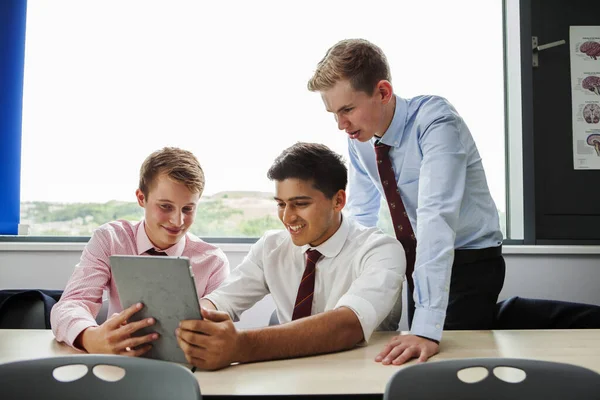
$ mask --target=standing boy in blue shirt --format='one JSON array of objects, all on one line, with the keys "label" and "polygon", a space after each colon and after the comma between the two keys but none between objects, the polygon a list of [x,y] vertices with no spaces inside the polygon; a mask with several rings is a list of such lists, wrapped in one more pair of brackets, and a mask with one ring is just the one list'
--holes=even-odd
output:
[{"label": "standing boy in blue shirt", "polygon": [[366,226],[374,226],[377,222],[381,196],[387,201],[392,217],[396,236],[406,249],[409,290],[409,319],[411,334],[394,337],[375,360],[387,364],[401,364],[416,356],[422,362],[438,352],[443,329],[491,329],[498,295],[504,283],[505,265],[501,250],[502,237],[497,210],[488,188],[480,156],[470,132],[462,118],[446,99],[435,96],[421,96],[411,99],[403,99],[394,94],[387,60],[380,48],[364,39],[342,40],[328,50],[308,84],[309,90],[320,93],[327,110],[334,114],[339,129],[347,132],[350,162],[348,210],[353,217]]}]

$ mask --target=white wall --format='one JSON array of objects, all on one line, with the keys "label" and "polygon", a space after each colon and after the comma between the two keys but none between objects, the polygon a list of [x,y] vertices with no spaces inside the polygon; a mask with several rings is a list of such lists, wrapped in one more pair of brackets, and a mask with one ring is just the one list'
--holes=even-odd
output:
[{"label": "white wall", "polygon": [[[505,246],[504,250],[507,267],[506,281],[500,299],[514,296],[562,300],[600,305],[600,247],[512,246]],[[77,263],[84,244],[50,244],[0,243],[0,289],[34,288],[63,289],[74,267]],[[268,296],[245,313],[237,326],[245,328],[267,325],[270,315],[274,308],[272,300]],[[248,245],[227,244],[219,246],[224,249],[233,268],[239,264],[247,252]],[[406,330],[407,326],[404,311],[400,329]]]}]

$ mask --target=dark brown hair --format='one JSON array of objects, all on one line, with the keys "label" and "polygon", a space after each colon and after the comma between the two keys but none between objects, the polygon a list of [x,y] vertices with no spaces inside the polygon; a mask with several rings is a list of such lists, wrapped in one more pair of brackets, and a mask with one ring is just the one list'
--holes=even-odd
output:
[{"label": "dark brown hair", "polygon": [[312,182],[314,188],[320,191],[328,198],[332,198],[340,190],[345,190],[347,183],[347,169],[341,156],[322,144],[299,142],[286,149],[276,158],[267,175],[270,180],[282,181],[289,178],[293,178]]}]

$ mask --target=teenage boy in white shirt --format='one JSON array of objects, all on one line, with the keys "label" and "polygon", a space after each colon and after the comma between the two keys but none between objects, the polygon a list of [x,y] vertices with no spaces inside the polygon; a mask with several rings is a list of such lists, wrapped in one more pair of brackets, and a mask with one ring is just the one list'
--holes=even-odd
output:
[{"label": "teenage boy in white shirt", "polygon": [[[219,288],[201,300],[203,320],[182,321],[176,335],[188,361],[200,369],[211,370],[226,367],[235,362],[248,362],[297,357],[346,350],[368,341],[374,329],[396,330],[401,312],[400,294],[406,266],[404,250],[397,240],[375,228],[367,228],[341,215],[346,199],[347,170],[340,156],[322,144],[298,143],[282,152],[268,172],[268,178],[275,181],[278,215],[287,230],[267,232],[250,250],[248,255]],[[281,325],[249,330],[237,330],[233,324],[244,311],[268,294],[272,294]]]}]

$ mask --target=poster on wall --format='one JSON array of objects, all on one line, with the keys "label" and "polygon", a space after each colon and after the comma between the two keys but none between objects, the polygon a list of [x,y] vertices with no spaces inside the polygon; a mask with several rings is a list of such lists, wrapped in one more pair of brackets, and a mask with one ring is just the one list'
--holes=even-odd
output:
[{"label": "poster on wall", "polygon": [[570,55],[572,102],[573,139],[573,151],[574,169],[600,169],[600,26],[570,26]]}]

